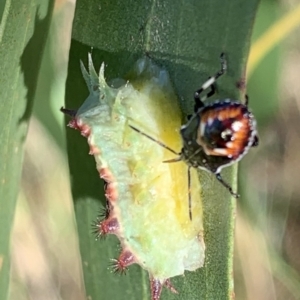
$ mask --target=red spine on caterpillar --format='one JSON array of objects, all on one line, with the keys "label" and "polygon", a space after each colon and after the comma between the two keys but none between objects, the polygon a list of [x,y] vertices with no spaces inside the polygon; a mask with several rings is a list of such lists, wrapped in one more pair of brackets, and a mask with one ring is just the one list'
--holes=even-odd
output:
[{"label": "red spine on caterpillar", "polygon": [[[180,137],[181,113],[174,93],[167,72],[153,64],[149,59],[140,59],[129,76],[129,81],[117,89],[108,86],[104,78],[104,64],[101,65],[99,76],[95,71],[90,54],[88,72],[81,62],[82,72],[90,93],[86,100],[77,112],[65,109],[61,110],[73,117],[68,126],[79,130],[87,138],[90,148],[90,154],[94,155],[97,169],[101,178],[106,182],[105,194],[108,202],[102,217],[95,222],[94,229],[97,236],[102,237],[108,234],[114,234],[119,238],[122,249],[119,258],[112,260],[112,268],[114,272],[124,273],[131,264],[136,263],[149,272],[152,300],[159,300],[163,286],[174,293],[178,293],[171,283],[170,278],[184,273],[185,270],[194,271],[203,265],[205,248],[203,240],[202,209],[199,180],[196,172],[191,170],[191,191],[190,196],[187,175],[187,168],[184,162],[169,165],[162,162],[172,158],[172,154],[166,149],[143,136],[130,127],[133,126],[175,149],[180,150],[182,141]],[[193,199],[191,210],[193,218],[190,220],[188,200],[189,196]]]}]

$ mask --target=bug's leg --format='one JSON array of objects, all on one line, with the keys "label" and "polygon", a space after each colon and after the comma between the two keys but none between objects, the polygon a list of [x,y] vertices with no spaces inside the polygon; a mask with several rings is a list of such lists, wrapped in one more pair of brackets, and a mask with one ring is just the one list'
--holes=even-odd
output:
[{"label": "bug's leg", "polygon": [[222,178],[220,173],[217,173],[215,174],[218,181],[230,192],[233,197],[238,198],[239,198],[239,194],[235,193],[230,185],[223,180],[223,178]]},{"label": "bug's leg", "polygon": [[251,146],[251,147],[255,147],[259,145],[259,139],[257,135],[255,135],[254,140]]},{"label": "bug's leg", "polygon": [[[227,68],[227,62],[224,53],[221,53],[220,58],[221,63],[221,67],[220,69],[215,75],[211,77],[202,85],[200,89],[196,91],[194,95],[195,105],[195,112],[200,108],[204,106],[203,100],[204,101],[208,98],[212,96],[215,92],[216,90],[214,84],[218,78],[224,74],[226,72]],[[211,88],[211,91],[207,93],[208,94],[202,96],[203,91],[207,89],[207,88]]]},{"label": "bug's leg", "polygon": [[192,206],[191,201],[192,203],[191,194],[191,168],[189,165],[188,170],[188,201],[189,213],[189,217],[192,222]]},{"label": "bug's leg", "polygon": [[[202,88],[198,91],[195,92],[194,101],[195,99],[194,111],[195,113],[201,108],[204,106],[204,103],[202,102],[206,101],[204,100],[212,96],[216,93],[216,87],[214,83],[213,83],[209,86],[211,90],[204,96],[203,95],[200,99],[200,93],[198,93]],[[209,80],[213,77],[209,77],[209,79],[207,80]],[[203,91],[204,90],[200,91],[203,92]]]},{"label": "bug's leg", "polygon": [[249,102],[249,97],[246,93],[245,96],[245,106],[247,106],[248,108]]}]

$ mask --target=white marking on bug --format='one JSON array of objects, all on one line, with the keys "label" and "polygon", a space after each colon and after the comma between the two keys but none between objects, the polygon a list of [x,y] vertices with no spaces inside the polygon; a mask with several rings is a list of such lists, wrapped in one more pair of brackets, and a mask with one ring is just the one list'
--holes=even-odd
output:
[{"label": "white marking on bug", "polygon": [[213,118],[208,118],[207,122],[209,126],[211,126],[214,120]]},{"label": "white marking on bug", "polygon": [[237,132],[238,131],[242,128],[243,125],[242,122],[238,121],[234,121],[232,124],[232,129]]},{"label": "white marking on bug", "polygon": [[221,114],[217,116],[217,119],[222,122],[223,120],[224,122],[225,118],[223,114]]},{"label": "white marking on bug", "polygon": [[200,122],[200,135],[203,136],[204,136],[205,129],[206,125],[206,123],[202,122]]},{"label": "white marking on bug", "polygon": [[232,142],[227,142],[226,145],[226,147],[232,149],[230,148],[234,148],[234,143]]},{"label": "white marking on bug", "polygon": [[182,130],[186,128],[187,127],[185,123],[184,125],[182,125],[180,129]]},{"label": "white marking on bug", "polygon": [[228,153],[226,149],[220,148],[216,148],[214,149],[213,150],[213,151],[221,155],[227,155],[227,153]]},{"label": "white marking on bug", "polygon": [[221,135],[222,139],[226,140],[228,137],[231,137],[231,141],[232,140],[232,136],[233,134],[232,130],[230,130],[229,128],[221,132]]}]

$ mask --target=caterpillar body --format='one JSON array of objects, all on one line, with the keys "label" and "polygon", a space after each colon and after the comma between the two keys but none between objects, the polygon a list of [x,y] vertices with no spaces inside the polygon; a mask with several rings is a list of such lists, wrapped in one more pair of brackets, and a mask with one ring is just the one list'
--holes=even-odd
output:
[{"label": "caterpillar body", "polygon": [[94,68],[91,56],[89,54],[88,71],[81,62],[82,72],[90,93],[80,108],[75,113],[66,109],[61,110],[73,116],[68,126],[79,130],[87,138],[91,154],[95,156],[96,166],[100,176],[106,183],[107,206],[104,220],[95,222],[97,235],[114,234],[119,238],[122,249],[119,258],[113,260],[113,270],[124,272],[130,264],[136,263],[149,272],[152,300],[159,300],[163,285],[173,292],[177,292],[170,282],[171,277],[183,274],[185,270],[193,271],[203,266],[205,247],[203,239],[202,208],[199,178],[195,170],[191,170],[191,183],[190,196],[193,201],[191,211],[193,218],[189,219],[189,208],[188,204],[189,192],[186,163],[182,162],[174,164],[163,163],[163,161],[171,159],[172,155],[169,151],[133,130],[129,125],[138,128],[175,149],[181,150],[180,130],[182,115],[167,72],[156,65],[148,58],[138,60],[131,73],[129,81],[118,88],[112,88],[105,81],[103,63],[98,76]]}]

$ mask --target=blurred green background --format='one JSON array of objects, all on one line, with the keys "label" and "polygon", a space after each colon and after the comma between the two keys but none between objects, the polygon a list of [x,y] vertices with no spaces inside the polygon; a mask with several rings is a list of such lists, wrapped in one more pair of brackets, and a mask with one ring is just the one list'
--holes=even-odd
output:
[{"label": "blurred green background", "polygon": [[[276,35],[269,37],[265,35],[277,25],[275,33],[283,32],[292,20],[292,14],[299,10],[299,2],[295,0],[262,0],[256,20],[253,36],[251,57],[248,68],[249,72],[247,89],[250,99],[250,103],[258,122],[260,141],[260,146],[249,153],[239,165],[239,181],[242,197],[238,202],[235,250],[235,287],[236,299],[300,299],[300,188],[298,171],[300,164],[299,150],[300,146],[300,83],[300,26],[300,12],[292,29],[283,34],[283,39],[276,43]],[[43,58],[36,97],[48,97],[49,101],[36,101],[27,137],[21,187],[14,223],[12,239],[12,269],[10,293],[10,300],[37,299],[84,299],[84,292],[73,208],[69,184],[73,181],[69,176],[66,153],[64,117],[58,110],[64,104],[65,82],[67,74],[68,55],[72,21],[75,5],[73,1],[57,0],[55,4],[54,15],[49,38]],[[252,58],[256,55],[262,55],[256,66]],[[263,47],[272,41],[268,51]],[[281,25],[280,21],[285,17],[287,21]],[[50,103],[52,107],[45,107],[43,103]]]}]

